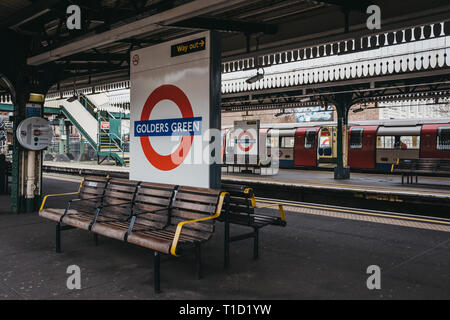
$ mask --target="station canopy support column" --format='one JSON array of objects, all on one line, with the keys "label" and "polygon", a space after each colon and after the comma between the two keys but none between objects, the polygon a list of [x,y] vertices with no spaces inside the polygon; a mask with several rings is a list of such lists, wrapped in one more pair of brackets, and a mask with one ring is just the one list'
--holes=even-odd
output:
[{"label": "station canopy support column", "polygon": [[334,179],[350,179],[350,168],[348,165],[348,113],[352,104],[352,93],[343,93],[341,94],[337,94],[334,101],[337,113],[337,164],[334,170]]},{"label": "station canopy support column", "polygon": [[[9,89],[12,101],[14,105],[13,122],[13,146],[12,169],[11,204],[11,211],[19,213],[36,211],[39,207],[42,197],[42,151],[29,151],[21,147],[17,139],[16,133],[18,125],[26,118],[27,103],[33,102],[41,105],[41,116],[43,113],[44,97],[50,87],[57,81],[56,77],[60,74],[60,70],[56,70],[54,66],[29,67],[26,62],[26,57],[30,43],[29,39],[7,32],[0,34],[5,43],[8,43],[8,49],[0,51],[0,75],[3,81],[8,84]],[[32,169],[34,174],[27,172]],[[29,194],[32,189],[34,194]],[[34,179],[29,180],[30,177]]]}]

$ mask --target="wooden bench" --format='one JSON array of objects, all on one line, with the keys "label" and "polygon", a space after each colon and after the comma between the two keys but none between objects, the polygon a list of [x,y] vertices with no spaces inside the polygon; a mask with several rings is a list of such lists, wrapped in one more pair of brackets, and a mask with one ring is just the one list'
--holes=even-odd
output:
[{"label": "wooden bench", "polygon": [[[229,194],[229,202],[226,209],[229,214],[224,214],[219,217],[219,221],[225,222],[224,243],[224,254],[225,266],[229,266],[229,244],[232,242],[253,238],[253,258],[257,259],[259,255],[259,230],[264,227],[269,225],[280,226],[286,226],[286,221],[282,204],[272,204],[262,207],[258,207],[256,203],[255,195],[252,189],[244,186],[228,184],[223,184],[221,189]],[[230,236],[230,224],[240,225],[252,228],[254,230],[248,233]],[[257,209],[268,208],[274,206],[278,207],[280,216],[278,217],[257,213]]]},{"label": "wooden bench", "polygon": [[[56,251],[61,253],[61,230],[77,228],[93,232],[97,244],[97,234],[154,250],[154,286],[155,292],[160,292],[160,254],[179,256],[194,251],[196,258],[196,269],[197,277],[201,278],[201,244],[209,240],[214,232],[214,222],[221,214],[223,205],[227,200],[228,194],[219,190],[178,186],[98,177],[85,177],[80,185],[78,192],[45,196],[38,215],[56,222]],[[48,197],[73,195],[79,193],[79,198],[70,200],[65,209],[44,209],[45,203]]]},{"label": "wooden bench", "polygon": [[415,183],[418,183],[418,175],[435,174],[439,174],[443,175],[450,174],[450,159],[419,158],[421,159],[397,159],[396,163],[392,167],[391,172],[397,172],[402,174],[402,184],[404,184],[404,179],[406,176],[406,182],[412,184],[415,176]]}]

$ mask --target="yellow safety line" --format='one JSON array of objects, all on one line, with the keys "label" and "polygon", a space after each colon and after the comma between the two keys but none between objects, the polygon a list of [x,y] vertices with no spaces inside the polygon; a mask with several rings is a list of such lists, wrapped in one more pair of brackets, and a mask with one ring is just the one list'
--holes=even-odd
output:
[{"label": "yellow safety line", "polygon": [[450,222],[443,221],[439,220],[427,219],[423,218],[409,217],[395,215],[375,213],[371,213],[363,211],[351,209],[327,208],[328,207],[319,206],[294,203],[283,202],[279,201],[267,200],[258,199],[257,201],[267,203],[279,204],[287,206],[310,208],[311,209],[318,209],[325,210],[342,212],[347,213],[353,213],[372,216],[376,216],[392,218],[400,219],[405,220],[410,220],[435,223],[450,225]]}]

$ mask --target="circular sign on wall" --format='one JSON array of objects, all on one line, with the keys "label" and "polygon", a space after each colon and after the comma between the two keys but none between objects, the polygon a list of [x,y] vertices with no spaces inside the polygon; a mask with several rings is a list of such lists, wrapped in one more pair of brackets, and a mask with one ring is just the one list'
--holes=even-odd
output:
[{"label": "circular sign on wall", "polygon": [[[141,136],[140,139],[142,149],[148,161],[156,168],[163,171],[169,171],[178,167],[184,160],[188,154],[192,145],[194,137],[193,135],[183,135],[180,144],[172,154],[166,155],[162,155],[155,151],[150,141],[150,137],[146,136]],[[147,99],[141,113],[141,121],[149,120],[152,112],[157,103],[163,100],[169,100],[175,103],[181,112],[182,118],[187,119],[193,118],[193,112],[191,104],[185,93],[179,88],[173,85],[162,85],[154,90]]]},{"label": "circular sign on wall", "polygon": [[27,149],[36,151],[45,149],[49,146],[52,140],[53,134],[49,121],[43,118],[39,117],[31,117],[22,121],[17,127],[16,134],[18,141],[23,147]]},{"label": "circular sign on wall", "polygon": [[255,143],[255,139],[251,133],[250,131],[242,131],[238,136],[237,143],[238,141],[238,147],[244,152],[249,152],[253,147]]}]

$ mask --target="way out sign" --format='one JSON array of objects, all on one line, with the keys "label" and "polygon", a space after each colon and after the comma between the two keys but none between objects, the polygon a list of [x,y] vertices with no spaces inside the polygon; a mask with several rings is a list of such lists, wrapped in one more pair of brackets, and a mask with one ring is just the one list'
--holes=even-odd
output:
[{"label": "way out sign", "polygon": [[[218,33],[208,31],[139,50],[133,51],[130,56],[139,63],[131,64],[131,110],[130,179],[144,181],[201,187],[220,188],[220,164],[209,161],[205,154],[209,152],[210,140],[210,129],[220,129],[220,51]],[[187,49],[174,55],[175,49],[187,47]]]}]

